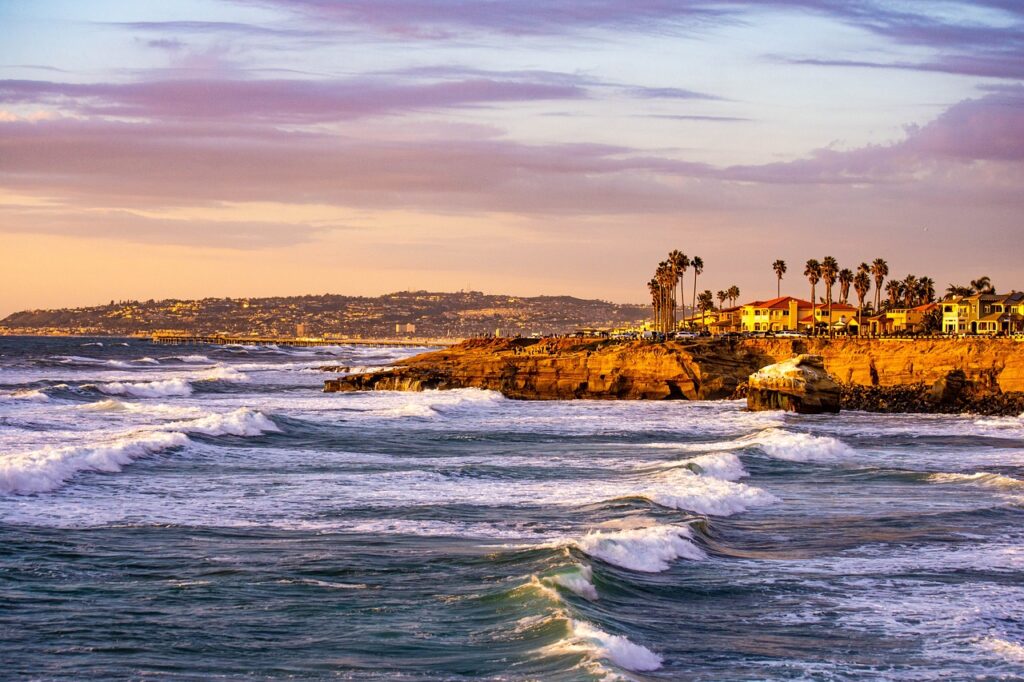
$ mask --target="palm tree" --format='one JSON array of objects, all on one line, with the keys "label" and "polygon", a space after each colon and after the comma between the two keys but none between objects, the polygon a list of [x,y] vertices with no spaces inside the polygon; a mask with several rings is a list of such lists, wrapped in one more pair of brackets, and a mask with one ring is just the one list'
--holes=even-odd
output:
[{"label": "palm tree", "polygon": [[914,306],[916,303],[916,298],[918,291],[918,279],[913,275],[909,273],[902,282],[903,289],[902,290],[905,306],[909,308]]},{"label": "palm tree", "polygon": [[860,333],[862,322],[862,316],[864,305],[864,301],[871,285],[871,279],[869,274],[869,270],[866,264],[862,264],[858,271],[854,277],[853,286],[858,298],[858,333]]},{"label": "palm tree", "polygon": [[969,283],[975,293],[990,294],[996,294],[995,288],[992,285],[990,277],[985,275]]},{"label": "palm tree", "polygon": [[[667,257],[671,265],[675,281],[672,293],[673,299],[677,304],[676,297],[677,284],[681,294],[682,291],[682,278],[689,264],[689,259],[685,254],[678,250],[672,250]],[[685,301],[683,301],[682,313],[685,318]]]},{"label": "palm tree", "polygon": [[822,260],[821,267],[821,274],[826,286],[826,302],[828,309],[828,325],[829,335],[832,336],[832,288],[836,280],[839,269],[837,261],[834,257],[828,256]]},{"label": "palm tree", "polygon": [[727,296],[731,301],[731,305],[735,306],[737,301],[740,296],[740,290],[738,286],[732,285],[727,291]]},{"label": "palm tree", "polygon": [[812,319],[812,328],[815,334],[817,333],[816,306],[815,299],[816,284],[820,281],[821,275],[821,264],[815,259],[811,259],[806,262],[805,267],[804,275],[810,283],[811,287]]},{"label": "palm tree", "polygon": [[693,297],[692,301],[696,306],[696,295],[697,277],[702,273],[704,265],[702,258],[696,256],[691,259],[690,264],[693,268],[694,276]]},{"label": "palm tree", "polygon": [[935,300],[936,293],[934,280],[929,277],[925,276],[918,279],[918,294],[921,305],[931,303]]},{"label": "palm tree", "polygon": [[972,288],[968,286],[956,285],[950,283],[946,290],[946,297],[962,297],[971,296],[974,292]]},{"label": "palm tree", "polygon": [[714,298],[712,293],[710,290],[706,290],[701,293],[697,299],[698,303],[698,307],[702,313],[702,321],[708,311],[714,311]]},{"label": "palm tree", "polygon": [[658,282],[657,278],[652,278],[648,283],[648,288],[652,298],[653,314],[653,324],[657,327],[660,316],[661,294],[661,288]]},{"label": "palm tree", "polygon": [[885,291],[888,296],[889,307],[893,308],[897,305],[899,300],[902,296],[904,287],[903,283],[897,280],[889,280],[885,287]]},{"label": "palm tree", "polygon": [[661,331],[666,332],[671,328],[671,323],[673,312],[672,306],[674,302],[674,298],[673,293],[675,285],[675,278],[671,264],[667,261],[661,261],[655,274],[661,289],[662,301]]},{"label": "palm tree", "polygon": [[840,301],[845,304],[848,304],[850,289],[854,279],[854,274],[849,268],[843,268],[838,274],[838,281],[840,285]]},{"label": "palm tree", "polygon": [[871,265],[871,272],[874,278],[875,290],[875,299],[874,310],[879,310],[881,303],[881,295],[883,282],[889,273],[889,268],[887,262],[881,258],[876,258]]},{"label": "palm tree", "polygon": [[781,298],[781,281],[784,275],[787,271],[787,266],[784,260],[779,259],[773,262],[772,267],[777,277],[777,297]]},{"label": "palm tree", "polygon": [[719,305],[720,309],[724,304],[725,300],[729,299],[729,293],[723,290],[719,290],[716,295]]}]

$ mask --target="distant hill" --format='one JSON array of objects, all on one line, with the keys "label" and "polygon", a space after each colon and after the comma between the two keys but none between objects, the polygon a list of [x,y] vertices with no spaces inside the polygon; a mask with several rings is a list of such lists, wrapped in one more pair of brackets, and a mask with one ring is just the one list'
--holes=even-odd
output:
[{"label": "distant hill", "polygon": [[396,325],[415,325],[415,331],[406,334],[427,337],[469,337],[500,331],[503,335],[562,334],[583,326],[612,326],[639,321],[649,315],[648,307],[563,296],[522,297],[471,292],[450,293],[418,291],[393,293],[374,298],[333,295],[256,298],[209,298],[198,300],[122,301],[94,307],[20,311],[0,320],[0,331],[11,333],[70,333],[112,335],[147,333],[158,331],[223,332],[234,334],[293,335],[300,323],[308,337],[334,334],[367,337],[396,336]]}]

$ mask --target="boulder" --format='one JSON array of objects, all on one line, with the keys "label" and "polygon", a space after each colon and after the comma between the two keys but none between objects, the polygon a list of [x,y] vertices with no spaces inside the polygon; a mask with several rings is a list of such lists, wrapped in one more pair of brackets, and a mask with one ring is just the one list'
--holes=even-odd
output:
[{"label": "boulder", "polygon": [[838,413],[840,408],[840,387],[825,371],[823,357],[816,355],[801,354],[790,359],[762,368],[748,378],[747,401],[748,409],[755,411],[772,410],[782,410],[805,414]]}]

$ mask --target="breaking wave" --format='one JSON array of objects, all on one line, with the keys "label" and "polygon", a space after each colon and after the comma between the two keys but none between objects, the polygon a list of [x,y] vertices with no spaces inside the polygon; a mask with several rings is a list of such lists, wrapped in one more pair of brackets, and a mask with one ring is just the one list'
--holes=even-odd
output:
[{"label": "breaking wave", "polygon": [[570,637],[559,648],[569,651],[581,651],[595,658],[606,659],[622,669],[635,672],[645,672],[657,670],[662,666],[663,658],[645,647],[634,643],[624,636],[610,634],[586,622],[578,620],[570,620]]},{"label": "breaking wave", "polygon": [[193,390],[190,383],[182,379],[166,379],[144,382],[114,382],[96,385],[97,390],[108,395],[118,395],[147,398],[177,396],[190,396]]},{"label": "breaking wave", "polygon": [[800,432],[795,432],[776,427],[771,427],[754,434],[741,437],[730,441],[706,443],[653,443],[645,447],[677,449],[683,451],[706,452],[715,452],[739,450],[756,447],[765,454],[775,459],[797,462],[831,462],[853,456],[854,450],[838,439],[828,436],[817,436]]},{"label": "breaking wave", "polygon": [[706,558],[706,554],[692,540],[692,532],[688,525],[664,525],[608,532],[592,531],[576,542],[576,546],[587,555],[629,570],[653,573],[668,570],[671,562],[677,559],[701,560]]},{"label": "breaking wave", "polygon": [[158,430],[136,431],[102,443],[56,447],[52,446],[0,458],[0,492],[22,494],[49,492],[58,488],[79,472],[88,471],[114,473],[136,460],[155,453],[187,445],[190,441],[187,434],[197,434],[209,436],[231,435],[236,436],[255,436],[267,432],[280,431],[276,424],[262,413],[246,408],[241,408],[230,413],[209,415],[201,418],[164,424]]},{"label": "breaking wave", "polygon": [[1024,486],[1024,481],[1000,474],[984,472],[977,472],[972,474],[952,473],[939,473],[931,474],[926,478],[931,482],[945,484],[973,484],[986,487],[1003,488],[1016,488]]}]

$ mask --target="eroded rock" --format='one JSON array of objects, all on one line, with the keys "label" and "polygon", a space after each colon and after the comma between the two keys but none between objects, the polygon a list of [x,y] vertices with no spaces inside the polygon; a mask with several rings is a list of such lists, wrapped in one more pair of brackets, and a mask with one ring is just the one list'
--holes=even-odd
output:
[{"label": "eroded rock", "polygon": [[772,410],[782,410],[805,414],[838,413],[840,409],[840,386],[826,373],[822,356],[802,354],[795,357],[763,368],[750,376],[747,389],[747,400],[748,408],[755,411]]}]

